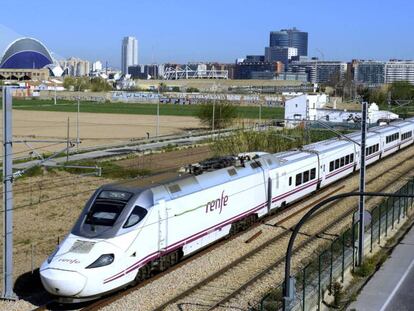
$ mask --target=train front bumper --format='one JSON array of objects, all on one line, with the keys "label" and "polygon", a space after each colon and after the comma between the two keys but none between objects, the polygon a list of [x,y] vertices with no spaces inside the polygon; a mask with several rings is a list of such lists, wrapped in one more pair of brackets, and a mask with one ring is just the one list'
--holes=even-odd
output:
[{"label": "train front bumper", "polygon": [[81,293],[85,287],[87,282],[87,278],[78,272],[61,270],[59,269],[48,268],[41,271],[40,274],[42,283],[46,290],[50,293],[54,295],[63,296],[75,296]]}]

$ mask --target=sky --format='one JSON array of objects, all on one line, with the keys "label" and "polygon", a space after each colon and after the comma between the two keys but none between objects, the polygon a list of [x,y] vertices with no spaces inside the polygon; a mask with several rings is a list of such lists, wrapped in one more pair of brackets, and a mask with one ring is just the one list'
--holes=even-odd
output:
[{"label": "sky", "polygon": [[249,54],[264,54],[264,47],[268,45],[270,31],[294,27],[309,33],[308,55],[330,60],[373,59],[381,60],[396,59],[414,59],[414,0],[354,0],[340,1],[330,0],[296,1],[264,0],[111,0],[73,0],[69,1],[49,0],[26,1],[18,0],[9,1],[0,0],[0,55],[12,40],[22,36],[33,37],[41,41],[58,57],[77,57],[91,61],[99,60],[113,67],[119,67],[121,62],[121,41],[124,36],[134,36],[138,39],[140,64],[150,63],[208,61],[230,62]]}]

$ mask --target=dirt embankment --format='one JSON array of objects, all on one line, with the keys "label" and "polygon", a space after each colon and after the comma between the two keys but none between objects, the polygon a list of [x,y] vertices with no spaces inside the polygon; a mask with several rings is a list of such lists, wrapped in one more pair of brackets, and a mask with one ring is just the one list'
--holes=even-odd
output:
[{"label": "dirt embankment", "polygon": [[[126,142],[140,138],[147,137],[148,132],[151,138],[156,135],[156,116],[119,114],[91,113],[80,113],[79,118],[79,135],[81,141],[80,148],[84,147],[110,144],[120,142]],[[17,110],[13,110],[13,132],[14,140],[67,140],[67,126],[69,117],[69,138],[76,141],[77,135],[77,114],[68,112],[31,111]],[[196,128],[202,127],[198,118],[181,116],[160,116],[160,131],[159,135],[178,134]],[[67,143],[61,143],[45,142],[43,143],[28,143],[40,153],[57,151],[63,149]],[[30,150],[29,146],[22,143],[15,143],[13,146],[13,153],[20,157],[28,154]]]}]

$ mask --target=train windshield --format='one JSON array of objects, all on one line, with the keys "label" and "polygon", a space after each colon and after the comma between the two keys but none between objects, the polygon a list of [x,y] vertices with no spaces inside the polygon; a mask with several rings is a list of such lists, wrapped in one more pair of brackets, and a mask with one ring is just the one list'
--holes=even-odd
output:
[{"label": "train windshield", "polygon": [[130,198],[131,198],[132,194],[127,192],[115,191],[102,191],[98,196],[92,206],[86,217],[85,224],[101,226],[113,226],[116,221]]}]

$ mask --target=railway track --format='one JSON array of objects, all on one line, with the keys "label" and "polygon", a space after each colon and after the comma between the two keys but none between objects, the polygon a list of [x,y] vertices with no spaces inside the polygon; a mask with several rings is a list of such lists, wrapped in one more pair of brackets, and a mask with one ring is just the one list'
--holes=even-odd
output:
[{"label": "railway track", "polygon": [[[285,214],[290,214],[275,223],[270,225],[283,231],[261,245],[192,286],[178,295],[170,299],[155,309],[158,310],[164,310],[171,306],[176,305],[182,310],[187,306],[194,304],[194,301],[202,301],[197,305],[200,307],[204,306],[202,310],[212,310],[222,306],[273,270],[280,266],[283,262],[284,258],[280,256],[268,256],[265,254],[277,244],[287,243],[287,240],[290,235],[290,230],[294,225],[287,226],[287,223],[296,223],[295,217],[305,212],[319,201],[324,199],[341,190],[344,186],[338,188],[338,182],[320,192],[321,197],[310,204],[293,212],[289,212],[305,200],[303,200],[290,206],[290,209],[282,212]],[[118,300],[156,280],[194,259],[198,258],[227,242],[228,241],[222,241],[182,262],[170,269],[142,283],[137,286],[100,300],[85,307],[81,310],[98,310]],[[310,235],[295,248],[296,253],[305,246],[323,236],[323,233],[334,228],[352,213],[353,208],[351,208],[343,213],[337,218],[326,225],[324,225],[322,229],[306,234]],[[407,157],[402,159],[391,167],[387,171],[392,171],[411,158]],[[328,205],[313,218],[314,223],[333,205]],[[380,172],[369,180],[367,184],[370,184],[377,180],[385,172]],[[258,261],[262,267],[255,267],[250,269],[243,265],[249,262],[253,267]],[[266,217],[264,221],[269,222],[277,216],[281,216],[282,213]],[[240,283],[234,284],[235,275],[246,275],[240,279]],[[272,258],[272,262],[264,265],[263,257]],[[233,286],[229,289],[226,277],[231,278]],[[208,297],[197,294],[199,293],[210,293]],[[252,231],[260,224],[256,224],[248,230]],[[232,239],[246,233],[246,232],[235,235]],[[40,307],[38,310],[46,310],[47,308]],[[218,291],[216,288],[225,290]],[[403,176],[406,172],[399,174]],[[336,187],[333,191],[331,187]],[[210,298],[215,296],[215,300]],[[311,201],[307,197],[306,200]]]},{"label": "railway track", "polygon": [[[185,310],[185,306],[191,306],[198,307],[202,310],[212,310],[224,307],[226,303],[278,267],[281,267],[284,262],[284,253],[277,255],[277,251],[281,246],[275,247],[278,244],[287,245],[290,234],[296,223],[296,219],[293,225],[286,227],[284,231],[238,259],[195,285],[184,292],[161,305],[156,310],[166,310],[169,306],[176,305],[181,310]],[[351,207],[320,229],[312,232],[308,229],[302,236],[309,236],[296,245],[293,251],[294,255],[314,241],[323,237],[324,233],[337,227],[341,227],[341,223],[349,220],[349,216],[355,211],[355,207]],[[331,210],[335,203],[330,203],[314,215],[306,227],[311,227],[312,223],[316,223],[320,222],[320,217],[324,217],[325,212]],[[280,228],[282,225],[309,208],[308,206],[272,225]],[[396,169],[401,164],[397,162],[390,170]],[[370,179],[367,184],[372,184],[378,177]],[[400,178],[408,172],[405,171],[397,176]],[[388,185],[379,190],[384,192]],[[263,268],[257,268],[259,262]],[[272,249],[276,250],[272,256]],[[313,207],[316,203],[311,204]]]}]

